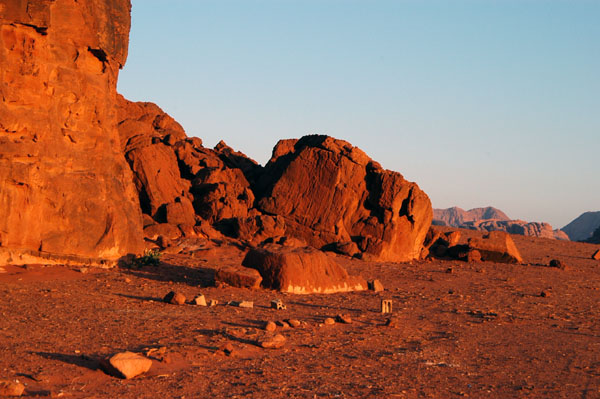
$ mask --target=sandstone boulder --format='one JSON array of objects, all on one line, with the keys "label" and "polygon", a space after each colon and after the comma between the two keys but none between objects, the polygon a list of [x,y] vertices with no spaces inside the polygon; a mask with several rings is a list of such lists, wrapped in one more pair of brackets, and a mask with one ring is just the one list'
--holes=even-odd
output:
[{"label": "sandstone boulder", "polygon": [[242,262],[244,266],[258,270],[263,279],[262,286],[284,292],[303,294],[314,293],[328,293],[367,290],[367,282],[360,277],[349,276],[345,269],[340,266],[327,254],[309,247],[301,248],[294,248],[273,245],[266,248],[258,248],[250,250]]},{"label": "sandstone boulder", "polygon": [[0,164],[0,252],[37,253],[44,255],[116,259],[129,253],[139,253],[143,250],[141,214],[131,172],[122,155],[119,143],[115,105],[117,101],[116,85],[119,69],[124,65],[127,55],[130,14],[130,0],[35,1],[34,0],[2,1],[0,5]]},{"label": "sandstone boulder", "polygon": [[106,371],[110,374],[126,379],[131,379],[150,370],[152,363],[150,359],[138,354],[130,352],[123,352],[115,355],[108,359],[108,364],[104,364]]},{"label": "sandstone boulder", "polygon": [[273,151],[273,155],[256,187],[259,199],[258,207],[262,212],[283,217],[288,235],[304,239],[309,245],[320,248],[337,243],[355,242],[364,257],[382,261],[405,261],[418,258],[432,218],[432,210],[429,198],[415,183],[408,182],[398,173],[382,169],[380,165],[370,159],[364,152],[344,141],[325,136],[304,136],[298,141],[285,140],[280,142]]},{"label": "sandstone boulder", "polygon": [[481,260],[486,261],[506,263],[522,263],[523,259],[510,235],[504,232],[498,231],[492,231],[481,239],[475,238],[471,238],[468,243],[469,250],[478,250]]}]

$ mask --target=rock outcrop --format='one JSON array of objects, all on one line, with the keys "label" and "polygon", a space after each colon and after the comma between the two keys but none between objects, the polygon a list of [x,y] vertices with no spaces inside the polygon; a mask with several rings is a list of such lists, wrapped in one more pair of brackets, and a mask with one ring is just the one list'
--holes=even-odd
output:
[{"label": "rock outcrop", "polygon": [[23,0],[11,1],[1,0],[0,6],[0,263],[22,263],[24,258],[43,257],[45,263],[51,258],[65,257],[74,261],[84,258],[115,259],[129,253],[139,253],[142,249],[142,218],[131,172],[121,152],[116,124],[116,85],[118,73],[127,57],[130,10],[129,0],[65,0],[43,1]]},{"label": "rock outcrop", "polygon": [[594,233],[596,229],[600,228],[600,211],[595,212],[586,212],[582,214],[561,229],[563,231],[567,234],[572,241],[583,241],[589,239]]},{"label": "rock outcrop", "polygon": [[363,257],[383,261],[405,261],[418,258],[432,218],[432,210],[429,198],[416,184],[405,180],[399,173],[385,170],[362,151],[346,142],[326,136],[311,135],[297,140],[284,140],[279,142],[258,184],[258,209],[267,214],[283,217],[288,235],[304,239],[311,247],[322,248],[355,242]]},{"label": "rock outcrop", "polygon": [[366,281],[360,277],[351,276],[327,254],[310,247],[294,248],[271,245],[264,248],[257,248],[249,251],[243,262],[244,266],[258,270],[262,278],[262,286],[284,292],[300,294],[321,293],[331,293],[366,290],[368,286]]}]

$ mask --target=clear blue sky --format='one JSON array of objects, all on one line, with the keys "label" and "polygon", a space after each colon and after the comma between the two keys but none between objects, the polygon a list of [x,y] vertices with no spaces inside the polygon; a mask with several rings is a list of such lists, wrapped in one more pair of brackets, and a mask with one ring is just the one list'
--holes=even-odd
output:
[{"label": "clear blue sky", "polygon": [[396,170],[425,189],[436,208],[495,206],[513,218],[549,222],[556,228],[564,225],[585,211],[600,209],[600,1],[584,0],[547,1],[539,0],[236,0],[133,0],[131,40],[128,61],[120,76],[119,89],[130,100],[155,102],[182,124],[188,135],[202,138],[205,145],[212,147],[221,139],[264,165],[277,141],[313,133],[326,134],[352,142],[388,169]]}]

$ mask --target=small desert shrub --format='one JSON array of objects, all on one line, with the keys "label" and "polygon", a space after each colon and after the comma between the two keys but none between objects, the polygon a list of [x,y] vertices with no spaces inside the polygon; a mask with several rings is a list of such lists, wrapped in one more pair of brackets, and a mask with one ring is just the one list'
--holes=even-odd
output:
[{"label": "small desert shrub", "polygon": [[140,268],[146,266],[158,266],[160,263],[161,253],[157,250],[146,250],[143,255],[134,258],[130,266],[133,268]]}]

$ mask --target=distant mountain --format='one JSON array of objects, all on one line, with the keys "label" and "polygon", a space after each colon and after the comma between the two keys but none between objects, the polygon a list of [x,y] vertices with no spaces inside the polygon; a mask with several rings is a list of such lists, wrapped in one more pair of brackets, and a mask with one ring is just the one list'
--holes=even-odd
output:
[{"label": "distant mountain", "polygon": [[466,211],[458,207],[453,207],[446,209],[434,209],[433,224],[438,225],[442,225],[458,227],[468,222],[471,222],[485,220],[511,220],[504,212],[492,207],[476,208]]},{"label": "distant mountain", "polygon": [[449,226],[474,230],[485,231],[494,231],[496,230],[505,231],[511,234],[518,234],[522,235],[562,240],[569,240],[569,237],[562,230],[554,230],[549,223],[529,222],[518,220],[512,220],[503,212],[493,207],[477,208],[466,211],[457,207],[445,209],[434,209],[433,225]]},{"label": "distant mountain", "polygon": [[581,241],[589,239],[597,228],[600,227],[600,210],[595,212],[586,212],[581,215],[561,229],[568,235],[571,240],[576,241]]},{"label": "distant mountain", "polygon": [[587,242],[596,244],[600,244],[600,225],[595,231],[592,236],[592,237],[587,240]]}]

